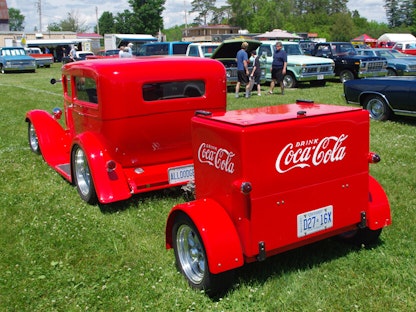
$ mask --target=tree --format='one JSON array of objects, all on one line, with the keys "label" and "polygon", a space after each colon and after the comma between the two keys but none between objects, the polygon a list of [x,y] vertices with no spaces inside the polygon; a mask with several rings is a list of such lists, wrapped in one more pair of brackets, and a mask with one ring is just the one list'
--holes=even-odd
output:
[{"label": "tree", "polygon": [[20,10],[12,8],[10,8],[8,9],[9,21],[9,25],[10,31],[23,31],[24,29],[24,21],[25,17],[21,14]]},{"label": "tree", "polygon": [[191,2],[192,8],[190,12],[191,13],[199,13],[197,17],[194,20],[197,24],[202,25],[208,25],[207,21],[209,16],[213,15],[216,0],[194,0]]},{"label": "tree", "polygon": [[131,7],[133,12],[129,15],[130,20],[124,22],[130,25],[126,28],[132,33],[157,34],[160,29],[163,29],[163,22],[162,13],[164,9],[165,0],[129,0],[128,2]]},{"label": "tree", "polygon": [[[98,23],[99,25],[100,34],[110,33],[114,33],[115,31],[115,18],[111,12],[105,11],[103,13],[99,19]],[[97,32],[97,27],[95,27],[95,31]]]},{"label": "tree", "polygon": [[64,31],[81,32],[79,33],[85,32],[88,30],[88,26],[85,26],[86,21],[81,21],[78,16],[75,12],[72,11],[67,13],[67,18],[63,20],[62,20],[58,23],[53,23],[48,25],[48,30],[53,31]]}]

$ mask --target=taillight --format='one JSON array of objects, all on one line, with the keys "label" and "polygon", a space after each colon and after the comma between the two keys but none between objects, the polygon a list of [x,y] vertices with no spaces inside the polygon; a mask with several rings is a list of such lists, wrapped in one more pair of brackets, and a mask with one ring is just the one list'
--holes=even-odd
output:
[{"label": "taillight", "polygon": [[61,118],[62,114],[62,110],[60,108],[56,107],[55,107],[52,112],[53,117],[58,120]]},{"label": "taillight", "polygon": [[376,163],[380,162],[381,159],[379,155],[373,152],[370,152],[368,155],[368,162],[371,163]]}]

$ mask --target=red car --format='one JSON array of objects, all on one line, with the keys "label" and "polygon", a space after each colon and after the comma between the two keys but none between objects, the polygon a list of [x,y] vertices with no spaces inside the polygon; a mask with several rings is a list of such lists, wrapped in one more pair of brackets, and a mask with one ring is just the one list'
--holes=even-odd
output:
[{"label": "red car", "polygon": [[64,65],[62,69],[63,102],[64,106],[65,126],[61,126],[59,119],[62,113],[61,109],[54,109],[52,114],[42,110],[31,110],[27,114],[29,144],[34,153],[42,154],[45,161],[68,181],[75,184],[82,199],[91,204],[98,202],[104,204],[124,200],[138,193],[186,184],[189,180],[193,179],[193,163],[191,143],[191,118],[196,110],[223,112],[226,108],[226,78],[224,66],[216,60],[181,57],[176,58],[162,57],[151,58],[107,59],[75,62]]},{"label": "red car", "polygon": [[251,262],[264,260],[273,255],[336,235],[369,245],[377,240],[383,228],[392,223],[389,202],[381,186],[369,173],[369,164],[381,160],[376,154],[369,152],[369,113],[361,108],[317,104],[302,101],[293,104],[224,112],[203,112],[193,117],[192,122],[193,156],[195,169],[195,200],[175,206],[169,214],[166,229],[166,246],[174,249],[177,266],[192,287],[216,295],[230,285],[235,269]]}]

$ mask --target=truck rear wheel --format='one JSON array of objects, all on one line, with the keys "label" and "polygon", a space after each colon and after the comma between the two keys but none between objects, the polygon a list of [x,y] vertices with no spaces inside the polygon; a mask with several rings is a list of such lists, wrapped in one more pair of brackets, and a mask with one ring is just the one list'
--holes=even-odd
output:
[{"label": "truck rear wheel", "polygon": [[75,146],[72,152],[72,158],[71,156],[73,174],[74,178],[74,182],[77,188],[77,190],[81,198],[86,202],[90,204],[95,204],[97,201],[97,197],[95,189],[87,159],[83,150],[79,146]]},{"label": "truck rear wheel", "polygon": [[191,219],[186,215],[182,213],[176,217],[172,231],[173,243],[173,247],[175,255],[176,263],[178,270],[184,275],[190,286],[196,289],[205,291],[210,296],[214,296],[221,293],[229,287],[231,280],[232,271],[228,271],[220,274],[213,274],[209,272],[208,260],[203,242],[199,233]]}]

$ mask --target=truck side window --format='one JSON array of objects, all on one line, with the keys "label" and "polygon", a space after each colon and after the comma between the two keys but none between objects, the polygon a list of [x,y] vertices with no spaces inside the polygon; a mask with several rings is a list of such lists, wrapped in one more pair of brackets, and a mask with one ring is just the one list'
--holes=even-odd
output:
[{"label": "truck side window", "polygon": [[83,77],[75,77],[76,89],[76,96],[79,100],[91,103],[95,103],[96,104],[98,103],[96,87],[96,83],[94,79]]},{"label": "truck side window", "polygon": [[63,84],[64,91],[64,95],[68,96],[70,99],[72,96],[71,80],[71,76],[67,75],[69,76],[63,76],[62,78],[64,83]]},{"label": "truck side window", "polygon": [[204,81],[182,81],[166,82],[152,83],[144,84],[142,89],[143,99],[146,101],[152,101],[172,99],[180,98],[197,97],[202,97],[205,93],[205,85]]}]

